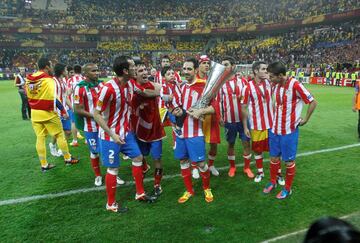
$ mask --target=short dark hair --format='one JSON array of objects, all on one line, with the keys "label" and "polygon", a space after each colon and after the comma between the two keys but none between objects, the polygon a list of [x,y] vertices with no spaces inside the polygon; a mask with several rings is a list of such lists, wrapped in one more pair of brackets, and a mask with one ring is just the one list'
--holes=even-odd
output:
[{"label": "short dark hair", "polygon": [[68,72],[73,71],[75,69],[71,66],[69,65],[66,67],[67,71]]},{"label": "short dark hair", "polygon": [[74,65],[73,69],[76,74],[81,74],[82,69],[81,65],[77,64],[75,65]]},{"label": "short dark hair", "polygon": [[142,66],[146,64],[141,60],[140,59],[138,60],[133,61],[135,62],[135,66]]},{"label": "short dark hair", "polygon": [[66,65],[62,63],[57,63],[56,65],[55,63],[54,70],[55,77],[60,77],[63,73],[65,71]]},{"label": "short dark hair", "polygon": [[164,77],[167,71],[172,70],[174,69],[170,66],[166,67],[164,67],[161,71],[161,75]]},{"label": "short dark hair", "polygon": [[162,61],[164,59],[168,59],[170,62],[170,57],[167,55],[165,55],[161,57],[160,61]]},{"label": "short dark hair", "polygon": [[113,70],[116,74],[116,75],[121,77],[122,76],[124,75],[124,69],[129,70],[129,64],[128,60],[132,60],[133,59],[129,56],[123,55],[121,56],[117,56],[114,60],[113,66]]},{"label": "short dark hair", "polygon": [[325,217],[317,220],[311,225],[305,237],[304,242],[305,243],[336,242],[360,242],[360,232],[353,226],[347,222],[343,220],[332,217]]},{"label": "short dark hair", "polygon": [[231,65],[234,65],[236,62],[235,58],[231,56],[225,56],[222,61],[229,61]]},{"label": "short dark hair", "polygon": [[268,65],[267,71],[271,73],[276,75],[280,75],[281,74],[286,75],[287,69],[284,63],[280,62],[281,61],[277,61],[275,62],[274,62]]},{"label": "short dark hair", "polygon": [[261,64],[265,65],[267,64],[263,61],[257,61],[253,63],[252,66],[252,70],[255,75],[255,70],[259,70],[261,65],[263,65]]},{"label": "short dark hair", "polygon": [[195,70],[197,68],[199,67],[199,63],[197,59],[193,57],[189,57],[185,59],[185,62],[192,62]]},{"label": "short dark hair", "polygon": [[41,70],[45,68],[47,67],[45,66],[49,66],[49,67],[51,66],[50,61],[47,57],[41,57],[38,61],[38,68]]}]

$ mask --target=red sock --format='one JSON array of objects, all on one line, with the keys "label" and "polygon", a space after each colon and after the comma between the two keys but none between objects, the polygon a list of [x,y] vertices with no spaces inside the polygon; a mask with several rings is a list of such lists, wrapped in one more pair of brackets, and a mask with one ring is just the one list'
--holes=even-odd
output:
[{"label": "red sock", "polygon": [[197,163],[196,162],[192,162],[191,165],[192,169],[197,169]]},{"label": "red sock", "polygon": [[280,164],[280,161],[270,161],[270,178],[271,184],[272,182],[275,186],[276,183],[278,168]]},{"label": "red sock", "polygon": [[[140,165],[141,166],[134,165],[134,161],[133,163],[132,168],[132,173],[135,183],[136,191],[137,195],[140,195],[144,193],[143,180],[142,166]],[[136,164],[139,162],[135,162]]]},{"label": "red sock", "polygon": [[154,186],[160,186],[161,181],[163,172],[163,169],[161,168],[155,168],[154,177]]},{"label": "red sock", "polygon": [[216,154],[210,154],[209,152],[208,157],[208,166],[213,166],[214,165],[214,161],[216,158]]},{"label": "red sock", "polygon": [[184,168],[186,169],[181,169],[181,172],[186,189],[186,190],[192,194],[194,194],[192,183],[191,169],[189,168]]},{"label": "red sock", "polygon": [[100,168],[99,163],[99,157],[95,158],[91,158],[91,162],[93,170],[94,170],[95,176],[101,176]]},{"label": "red sock", "polygon": [[208,168],[207,169],[205,172],[202,172],[200,169],[200,174],[202,178],[203,188],[205,190],[210,188],[210,172]]},{"label": "red sock", "polygon": [[293,162],[289,164],[291,165],[286,165],[286,172],[285,185],[285,189],[288,191],[290,191],[292,184],[296,171],[295,161]]},{"label": "red sock", "polygon": [[262,170],[263,168],[263,159],[262,155],[255,155],[256,166],[258,170]]},{"label": "red sock", "polygon": [[282,173],[281,168],[281,163],[279,163],[278,170],[278,175],[282,176],[281,175],[281,171]]},{"label": "red sock", "polygon": [[116,189],[116,175],[113,175],[109,173],[107,173],[105,177],[105,181],[107,196],[107,201],[108,205],[112,205],[115,201]]},{"label": "red sock", "polygon": [[228,160],[230,164],[230,167],[235,167],[235,155],[229,155],[228,153]]},{"label": "red sock", "polygon": [[251,158],[251,154],[245,155],[245,154],[243,155],[244,161],[244,169],[249,169],[250,167]]},{"label": "red sock", "polygon": [[147,162],[145,158],[143,158],[143,160],[142,164],[143,162],[142,166],[142,170],[145,171],[147,170]]}]

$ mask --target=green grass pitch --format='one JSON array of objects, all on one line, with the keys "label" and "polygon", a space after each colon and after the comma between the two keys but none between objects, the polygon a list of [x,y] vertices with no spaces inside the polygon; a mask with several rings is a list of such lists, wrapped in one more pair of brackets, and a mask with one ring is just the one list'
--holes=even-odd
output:
[{"label": "green grass pitch", "polygon": [[[162,185],[164,191],[156,204],[142,204],[134,200],[135,190],[134,185],[118,187],[117,200],[130,208],[129,214],[118,215],[105,211],[106,195],[104,190],[81,193],[60,197],[35,200],[29,202],[6,205],[1,205],[2,201],[32,196],[65,192],[77,189],[92,188],[94,180],[86,146],[80,141],[81,147],[71,149],[72,154],[81,158],[80,164],[65,168],[62,158],[54,158],[48,153],[48,161],[58,164],[56,168],[46,173],[41,173],[35,149],[35,137],[30,121],[22,121],[20,110],[20,98],[11,81],[0,81],[0,128],[2,135],[0,141],[0,238],[2,242],[63,242],[68,241],[85,242],[220,242],[257,242],[307,228],[312,221],[324,215],[330,215],[338,217],[354,213],[348,220],[360,227],[359,205],[360,191],[358,187],[360,180],[359,176],[360,146],[341,150],[298,157],[297,162],[297,174],[294,181],[293,195],[285,201],[276,200],[274,193],[266,196],[262,194],[262,189],[269,178],[268,163],[265,164],[266,179],[258,185],[244,177],[239,167],[237,175],[233,178],[227,177],[227,169],[221,171],[219,177],[212,177],[211,183],[215,201],[209,204],[205,202],[201,186],[201,180],[194,181],[196,196],[183,205],[179,205],[176,200],[185,190],[180,176],[164,179]],[[314,151],[358,143],[356,128],[358,114],[351,112],[351,104],[354,90],[350,88],[307,86],[317,99],[319,104],[309,123],[300,129],[298,153]],[[175,175],[180,173],[179,162],[174,160],[170,135],[164,142],[163,157],[164,175]],[[215,166],[220,167],[228,166],[225,140],[219,147]],[[125,160],[120,168],[120,176],[127,181],[132,181],[130,162]],[[301,242],[303,234],[283,239],[281,242]],[[237,164],[242,162],[242,148],[237,141]],[[152,190],[152,181],[145,184],[147,191]],[[147,174],[147,179],[152,177],[152,172]]]}]

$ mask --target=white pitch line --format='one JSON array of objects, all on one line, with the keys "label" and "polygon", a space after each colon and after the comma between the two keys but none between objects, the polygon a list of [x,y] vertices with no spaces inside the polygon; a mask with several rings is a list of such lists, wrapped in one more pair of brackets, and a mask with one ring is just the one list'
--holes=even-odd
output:
[{"label": "white pitch line", "polygon": [[[280,236],[270,239],[260,242],[262,243],[266,243],[278,241],[284,239],[285,239],[291,236],[300,234],[305,232],[309,229],[304,229],[297,231]],[[356,213],[351,213],[351,214],[340,217],[340,219],[346,219],[356,215],[359,215],[360,212],[354,212]]]},{"label": "white pitch line", "polygon": [[[57,193],[44,194],[12,199],[4,200],[0,201],[0,206],[10,205],[28,202],[43,199],[49,199],[61,197],[76,194],[96,191],[100,191],[105,189],[105,185],[100,187],[95,187],[79,189],[73,190]],[[360,143],[353,144],[339,147],[332,148],[300,153],[296,156],[301,157],[322,153],[337,151],[346,149],[360,146]],[[174,175],[168,175],[163,177],[164,180],[182,176],[179,173]],[[143,182],[150,182],[154,180],[153,178],[146,178]],[[133,180],[125,184],[125,186],[133,185],[134,184]],[[220,171],[228,169],[228,166],[218,168]],[[236,167],[242,167],[244,164],[237,164]],[[263,162],[267,162],[270,160],[266,160]],[[250,163],[254,165],[254,162]]]}]

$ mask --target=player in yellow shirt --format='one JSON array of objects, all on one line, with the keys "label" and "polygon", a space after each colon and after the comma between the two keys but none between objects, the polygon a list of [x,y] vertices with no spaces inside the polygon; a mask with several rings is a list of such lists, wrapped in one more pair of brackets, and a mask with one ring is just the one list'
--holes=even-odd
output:
[{"label": "player in yellow shirt", "polygon": [[33,128],[37,137],[36,148],[41,165],[42,172],[44,172],[55,167],[55,165],[48,163],[46,157],[46,150],[45,139],[48,134],[56,138],[58,146],[63,152],[66,165],[76,164],[80,161],[74,158],[70,155],[60,119],[55,109],[60,109],[62,115],[66,118],[68,117],[66,110],[61,103],[56,97],[56,87],[55,82],[51,76],[53,71],[51,63],[48,58],[43,57],[38,60],[38,69],[40,70],[27,76],[26,85],[26,89],[27,91],[29,104],[31,108],[31,119]]}]

